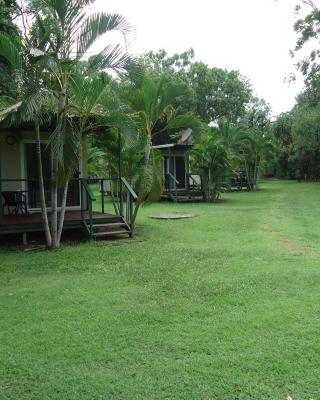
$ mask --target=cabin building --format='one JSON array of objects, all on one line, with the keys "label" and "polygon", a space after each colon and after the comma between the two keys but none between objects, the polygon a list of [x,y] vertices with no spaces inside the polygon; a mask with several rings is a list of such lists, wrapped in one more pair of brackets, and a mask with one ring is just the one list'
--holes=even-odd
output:
[{"label": "cabin building", "polygon": [[202,198],[201,178],[190,170],[190,159],[189,152],[193,146],[192,129],[187,129],[178,137],[172,137],[166,132],[162,132],[153,136],[153,149],[156,149],[161,152],[163,156],[164,191],[162,198],[177,202],[192,201]]},{"label": "cabin building", "polygon": [[[43,228],[40,205],[40,195],[38,177],[38,168],[36,148],[36,136],[31,126],[25,126],[18,129],[0,129],[0,242],[2,235],[7,235],[13,233],[23,233],[25,238],[27,232],[42,232]],[[120,167],[118,176],[102,179],[89,180],[87,173],[87,158],[85,145],[79,161],[79,168],[69,185],[65,218],[64,229],[72,228],[84,230],[90,238],[120,235],[125,234],[131,236],[132,232],[132,208],[136,195],[125,179],[121,176]],[[41,132],[42,142],[41,146],[46,203],[48,208],[48,216],[50,221],[51,173],[51,158],[48,143],[50,132]]]}]

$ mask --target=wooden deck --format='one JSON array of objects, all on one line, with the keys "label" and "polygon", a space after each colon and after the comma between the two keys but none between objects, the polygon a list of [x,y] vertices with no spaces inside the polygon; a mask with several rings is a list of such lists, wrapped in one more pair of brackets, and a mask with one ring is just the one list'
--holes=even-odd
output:
[{"label": "wooden deck", "polygon": [[[31,232],[37,232],[43,230],[43,226],[41,213],[32,213],[27,215],[5,215],[1,224],[0,222],[0,234],[16,233]],[[71,228],[83,228],[83,223],[81,213],[80,211],[67,211],[65,215],[64,229]],[[118,221],[119,217],[117,215],[113,214],[94,212],[93,215],[93,221],[100,222],[109,222]],[[89,213],[84,213],[85,219],[89,221]],[[50,221],[50,212],[48,215]]]}]

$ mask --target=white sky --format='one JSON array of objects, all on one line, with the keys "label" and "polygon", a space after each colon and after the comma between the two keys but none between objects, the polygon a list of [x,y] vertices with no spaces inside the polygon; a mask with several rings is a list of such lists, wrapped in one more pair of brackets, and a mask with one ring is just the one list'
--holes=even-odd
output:
[{"label": "white sky", "polygon": [[294,61],[289,55],[289,50],[294,48],[296,36],[293,30],[293,25],[296,18],[294,14],[294,7],[299,0],[153,0],[97,0],[93,8],[101,11],[121,13],[136,28],[136,37],[129,50],[135,54],[150,50],[156,51],[161,48],[165,49],[168,53],[182,52],[193,46],[197,60],[201,60],[211,66],[238,70],[251,81],[256,95],[265,99],[272,107],[274,115],[289,110],[294,104],[296,95],[302,87],[302,78],[298,79],[297,83],[289,86],[284,80],[291,72],[295,72]]}]

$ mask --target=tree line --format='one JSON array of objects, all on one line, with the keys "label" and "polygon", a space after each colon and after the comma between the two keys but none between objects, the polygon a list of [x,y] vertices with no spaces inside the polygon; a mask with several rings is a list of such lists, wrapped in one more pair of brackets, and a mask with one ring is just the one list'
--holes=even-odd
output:
[{"label": "tree line", "polygon": [[[129,42],[134,29],[120,14],[90,13],[91,0],[28,0],[19,5],[13,0],[0,0],[3,6],[0,10],[0,126],[18,126],[26,122],[31,124],[37,138],[37,152],[42,214],[48,248],[57,248],[60,244],[68,187],[83,154],[83,145],[88,146],[89,172],[92,177],[116,176],[118,166],[119,132],[121,136],[122,173],[138,195],[134,212],[135,219],[142,204],[159,198],[164,186],[162,155],[152,147],[155,136],[165,131],[174,141],[185,129],[192,128],[194,144],[189,153],[192,171],[202,177],[205,201],[215,202],[240,175],[246,180],[248,190],[257,191],[259,179],[263,174],[285,177],[296,174],[297,164],[292,155],[293,150],[301,156],[301,174],[305,172],[303,161],[307,155],[313,158],[313,165],[317,166],[317,152],[302,132],[306,125],[298,116],[304,107],[308,107],[308,123],[311,129],[317,122],[316,80],[311,80],[305,92],[299,98],[295,111],[282,115],[275,121],[271,121],[269,104],[255,96],[249,80],[238,72],[209,66],[197,60],[192,48],[180,54],[168,55],[165,50],[150,52],[135,57],[128,53],[125,44]],[[41,133],[49,126],[51,131],[47,148],[52,158],[52,175],[50,209],[51,219],[49,223],[42,171]],[[108,45],[98,53],[88,57],[89,51],[97,40],[106,33],[114,30],[121,33],[123,41],[116,45]],[[317,128],[312,135],[316,141]],[[60,201],[58,194],[61,190],[63,194]],[[304,29],[298,24],[297,31]],[[15,24],[18,19],[20,28]]]},{"label": "tree line", "polygon": [[[114,97],[119,99],[127,116],[132,116],[134,112],[145,119],[138,124],[143,124],[148,132],[148,149],[152,148],[153,139],[161,132],[166,131],[174,140],[184,128],[192,128],[194,145],[189,153],[192,172],[201,176],[205,201],[215,202],[223,192],[231,188],[231,183],[241,172],[244,176],[249,190],[257,190],[260,175],[268,168],[273,158],[273,148],[270,118],[270,108],[266,102],[255,97],[249,81],[237,71],[230,71],[216,67],[211,68],[203,62],[196,61],[193,48],[183,53],[170,56],[163,50],[145,53],[136,59],[129,67],[126,74],[113,83]],[[141,158],[136,148],[144,148],[145,144],[141,143],[145,135],[140,136],[136,129],[136,139],[132,141],[132,128],[129,133],[124,131],[124,136],[131,135],[129,140],[124,140],[122,152],[127,179],[142,195],[141,202],[159,197],[163,189],[163,166],[160,153],[155,150],[148,154],[153,156],[148,163],[148,168],[141,169]],[[116,154],[115,137],[109,135],[102,137],[93,137],[90,150],[91,158],[90,171],[93,176],[101,174],[101,169],[108,170],[112,164],[116,166]],[[144,185],[144,192],[139,186],[138,181]],[[142,175],[149,179],[141,179]],[[146,180],[150,184],[146,188]]]},{"label": "tree line", "polygon": [[[303,0],[296,6],[297,20],[294,26],[297,37],[296,45],[292,52],[292,57],[296,60],[296,65],[297,69],[304,77],[305,86],[302,92],[297,96],[296,103],[292,110],[285,113],[280,114],[273,123],[273,134],[277,149],[277,161],[274,167],[274,173],[276,177],[283,178],[297,179],[300,181],[318,181],[320,177],[320,101],[320,66],[319,62],[320,50],[315,46],[319,45],[320,21],[320,13],[319,4],[310,0]],[[304,48],[309,49],[309,54],[300,57],[301,52]]]}]

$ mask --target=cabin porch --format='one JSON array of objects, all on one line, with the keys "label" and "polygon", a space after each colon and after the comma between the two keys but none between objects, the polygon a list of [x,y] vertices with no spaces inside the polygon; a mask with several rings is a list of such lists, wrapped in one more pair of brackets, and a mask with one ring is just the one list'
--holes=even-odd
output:
[{"label": "cabin porch", "polygon": [[190,146],[182,145],[167,145],[159,147],[163,151],[164,161],[163,167],[164,175],[164,191],[162,195],[162,199],[178,202],[203,201],[202,182],[200,176],[190,171],[190,158],[188,152],[190,150]]},{"label": "cabin porch", "polygon": [[[79,191],[77,197],[78,201],[73,203],[73,207],[67,207],[65,214],[64,224],[63,229],[81,229],[85,231],[89,238],[93,238],[123,235],[132,236],[132,224],[133,204],[137,196],[124,178],[112,178],[106,179],[102,178],[93,180],[81,178],[76,180]],[[0,179],[0,235],[6,235],[16,233],[40,232],[44,231],[42,219],[41,209],[31,208],[28,199],[30,195],[29,187],[32,187],[27,180],[16,180]],[[25,206],[21,208],[10,207],[9,210],[6,206],[4,193],[8,193],[8,191],[3,191],[2,187],[7,186],[13,181],[15,185],[23,183],[26,189],[22,191],[17,189],[13,193],[24,193],[25,197]],[[51,215],[50,208],[47,212],[50,223]]]},{"label": "cabin porch", "polygon": [[[11,214],[13,215],[4,215],[3,218],[2,224],[0,224],[0,234],[4,234],[28,232],[39,232],[43,230],[42,216],[40,212],[20,215]],[[82,218],[81,211],[71,211],[67,210],[65,216],[64,229],[73,228],[83,228],[83,218],[88,224],[90,220],[90,216],[89,212],[85,212]],[[116,222],[120,219],[116,214],[112,214],[97,212],[93,211],[92,216],[93,223],[101,223]],[[51,218],[50,213],[48,213],[49,223]]]}]

